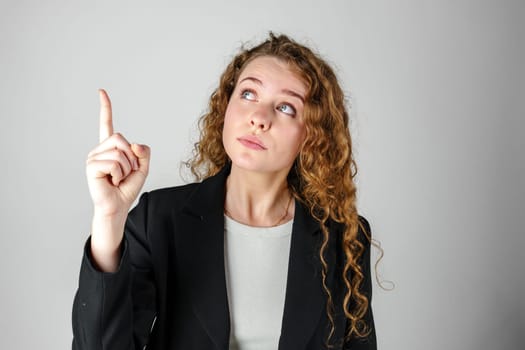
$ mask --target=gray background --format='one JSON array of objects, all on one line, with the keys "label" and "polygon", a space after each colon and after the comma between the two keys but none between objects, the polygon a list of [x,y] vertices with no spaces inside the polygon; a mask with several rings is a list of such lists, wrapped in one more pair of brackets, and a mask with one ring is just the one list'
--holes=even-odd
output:
[{"label": "gray background", "polygon": [[144,190],[184,183],[179,174],[179,162],[187,158],[196,136],[196,119],[202,112],[223,68],[243,41],[257,42],[270,30],[287,33],[312,46],[333,63],[353,105],[351,125],[359,168],[359,206],[387,254],[379,268],[381,278],[394,281],[397,287],[389,293],[375,285],[374,308],[380,349],[523,349],[524,319],[524,213],[525,202],[524,111],[525,14],[523,1],[333,1],[193,1],[15,1],[0,2],[0,152],[2,165],[0,191],[2,233],[0,237],[0,323],[1,347],[7,349],[66,349],[71,343],[71,305],[76,288],[83,243],[87,237],[92,209],[84,173],[85,156],[98,140],[98,87],[107,88],[113,101],[115,128],[131,140],[152,146],[151,172]]}]

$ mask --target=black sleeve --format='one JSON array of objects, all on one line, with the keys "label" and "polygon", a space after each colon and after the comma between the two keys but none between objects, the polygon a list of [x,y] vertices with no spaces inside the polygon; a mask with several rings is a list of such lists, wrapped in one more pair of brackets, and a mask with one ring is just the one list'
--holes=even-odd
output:
[{"label": "black sleeve", "polygon": [[343,348],[347,350],[377,350],[377,344],[372,308],[372,285],[371,276],[370,255],[371,245],[370,241],[371,237],[371,231],[369,223],[363,216],[358,216],[365,229],[368,234],[369,239],[360,231],[358,238],[365,248],[360,260],[360,264],[362,268],[365,279],[364,279],[361,292],[365,294],[369,301],[369,306],[364,318],[364,320],[371,331],[366,338],[358,338],[352,337],[352,339],[344,344]]},{"label": "black sleeve", "polygon": [[122,246],[122,255],[117,271],[113,273],[107,273],[97,270],[91,259],[90,250],[90,237],[86,242],[80,270],[79,285],[73,303],[72,317],[73,335],[72,350],[79,350],[107,349],[118,350],[143,349],[147,342],[156,313],[155,286],[147,232],[148,196],[146,192],[141,197],[137,206],[128,214]]}]

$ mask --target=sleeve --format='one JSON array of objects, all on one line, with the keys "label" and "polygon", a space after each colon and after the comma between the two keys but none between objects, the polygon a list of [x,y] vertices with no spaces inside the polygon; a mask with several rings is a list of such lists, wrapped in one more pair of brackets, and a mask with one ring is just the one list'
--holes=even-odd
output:
[{"label": "sleeve", "polygon": [[146,344],[156,315],[155,286],[153,269],[147,235],[148,197],[146,192],[141,197],[138,204],[129,214],[126,220],[121,259],[117,271],[113,273],[107,273],[97,270],[91,259],[90,250],[90,237],[86,242],[80,270],[79,283],[73,304],[72,317],[73,336],[72,349],[77,350],[109,349],[116,350],[143,349]]},{"label": "sleeve", "polygon": [[377,350],[377,344],[375,327],[372,309],[372,285],[371,276],[370,255],[371,245],[370,241],[372,236],[370,226],[366,218],[359,216],[361,222],[368,235],[368,239],[365,234],[361,232],[358,238],[364,246],[365,248],[360,261],[364,276],[364,279],[361,292],[366,295],[369,301],[369,306],[364,318],[364,320],[370,331],[367,337],[361,338],[354,337],[343,345],[343,349],[350,350]]}]

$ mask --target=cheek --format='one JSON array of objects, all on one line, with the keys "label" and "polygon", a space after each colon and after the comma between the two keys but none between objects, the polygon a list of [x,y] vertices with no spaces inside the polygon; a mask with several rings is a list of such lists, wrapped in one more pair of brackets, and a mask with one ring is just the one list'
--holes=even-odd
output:
[{"label": "cheek", "polygon": [[227,107],[225,114],[223,125],[222,134],[222,140],[223,146],[228,152],[232,137],[235,133],[234,131],[236,127],[236,122],[235,117],[236,113],[235,108],[230,102]]},{"label": "cheek", "polygon": [[229,103],[225,112],[224,122],[223,129],[223,133],[231,128],[233,117],[235,114],[233,106],[230,104]]},{"label": "cheek", "polygon": [[292,152],[294,157],[299,153],[302,145],[305,138],[306,132],[304,127],[300,126],[296,126],[287,132],[282,135],[283,139],[287,140],[286,148]]},{"label": "cheek", "polygon": [[225,125],[228,121],[229,126],[230,125],[235,122],[238,117],[242,112],[237,104],[230,102],[227,107],[226,111],[225,112]]},{"label": "cheek", "polygon": [[297,146],[299,147],[301,146],[306,137],[306,129],[304,125],[302,124],[301,124],[296,127],[296,128],[293,139],[295,144],[299,145]]}]

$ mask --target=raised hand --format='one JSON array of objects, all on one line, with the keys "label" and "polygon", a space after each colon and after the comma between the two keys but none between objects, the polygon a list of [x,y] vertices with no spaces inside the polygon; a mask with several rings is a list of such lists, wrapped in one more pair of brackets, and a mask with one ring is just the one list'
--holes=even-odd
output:
[{"label": "raised hand", "polygon": [[[99,143],[88,155],[86,163],[86,172],[90,193],[94,206],[94,213],[91,244],[93,255],[100,265],[108,265],[103,270],[111,270],[114,262],[104,264],[104,255],[114,254],[122,239],[124,222],[131,205],[141,191],[149,170],[150,150],[147,145],[131,144],[120,134],[113,131],[112,111],[110,99],[105,91],[101,89],[99,93],[100,101],[100,116]],[[95,255],[99,255],[100,259],[96,259]]]}]

